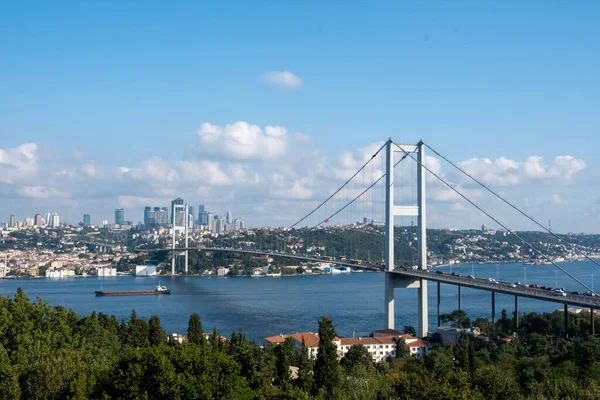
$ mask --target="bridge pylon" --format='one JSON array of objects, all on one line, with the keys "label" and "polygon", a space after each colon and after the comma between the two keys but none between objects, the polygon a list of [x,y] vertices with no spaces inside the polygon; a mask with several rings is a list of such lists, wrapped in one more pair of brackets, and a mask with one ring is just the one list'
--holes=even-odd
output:
[{"label": "bridge pylon", "polygon": [[[424,144],[421,140],[417,145],[396,145],[390,138],[386,144],[386,197],[385,232],[386,236],[385,267],[387,271],[393,271],[395,267],[394,262],[394,217],[399,216],[406,216],[417,217],[418,269],[427,270],[427,255],[426,244],[427,240],[426,229],[426,221],[425,170],[423,166],[424,162]],[[384,304],[385,326],[389,329],[394,329],[394,318],[395,314],[394,303],[394,288],[418,288],[418,337],[426,337],[428,329],[428,312],[427,281],[423,279],[415,280],[403,278],[399,278],[393,274],[387,273],[385,279]],[[394,156],[395,152],[408,153],[416,153],[418,162],[417,169],[417,205],[404,205],[400,206],[394,204]]]}]

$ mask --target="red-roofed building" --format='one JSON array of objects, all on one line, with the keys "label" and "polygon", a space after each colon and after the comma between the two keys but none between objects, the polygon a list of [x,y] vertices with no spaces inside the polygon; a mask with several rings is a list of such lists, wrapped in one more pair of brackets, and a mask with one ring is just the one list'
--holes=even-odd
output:
[{"label": "red-roofed building", "polygon": [[[412,356],[419,358],[425,355],[431,350],[432,343],[404,334],[394,337],[390,336],[382,337],[335,338],[333,342],[338,347],[338,358],[340,359],[345,355],[352,345],[362,345],[367,349],[374,361],[380,361],[389,356],[394,357],[395,355],[396,341],[400,338],[404,340]],[[317,355],[319,340],[318,334],[310,332],[304,332],[286,335],[281,335],[265,338],[266,344],[276,345],[285,341],[287,337],[291,337],[294,341],[299,350],[302,344],[303,339],[308,350],[309,356],[314,359]]]}]

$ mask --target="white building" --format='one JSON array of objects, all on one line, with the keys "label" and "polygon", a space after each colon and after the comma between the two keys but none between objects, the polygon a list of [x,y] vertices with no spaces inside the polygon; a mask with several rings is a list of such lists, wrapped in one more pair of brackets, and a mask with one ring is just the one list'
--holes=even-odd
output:
[{"label": "white building", "polygon": [[72,270],[62,269],[58,269],[60,270],[47,270],[45,274],[46,278],[66,278],[75,276],[75,272]]},{"label": "white building", "polygon": [[217,269],[217,276],[224,276],[228,274],[230,270],[229,268],[222,267]]},{"label": "white building", "polygon": [[101,267],[97,268],[96,273],[98,277],[106,277],[117,276],[117,272],[116,268],[110,267]]},{"label": "white building", "polygon": [[135,276],[156,276],[157,274],[157,267],[153,265],[139,265],[137,266],[136,267]]},{"label": "white building", "polygon": [[10,268],[4,263],[0,263],[0,278],[5,278],[8,273],[10,270]]},{"label": "white building", "polygon": [[[366,348],[374,361],[378,362],[388,357],[395,357],[396,342],[400,339],[404,340],[412,357],[420,358],[428,354],[432,347],[432,343],[406,334],[396,336],[374,337],[342,338],[334,338],[333,343],[338,347],[338,359],[343,358],[352,345],[361,345]],[[318,334],[310,332],[295,333],[297,334],[275,336],[266,338],[265,341],[270,344],[278,344],[283,342],[288,337],[292,337],[295,341],[297,347],[301,348],[303,338],[308,349],[309,357],[315,359],[318,351],[319,338]]]}]

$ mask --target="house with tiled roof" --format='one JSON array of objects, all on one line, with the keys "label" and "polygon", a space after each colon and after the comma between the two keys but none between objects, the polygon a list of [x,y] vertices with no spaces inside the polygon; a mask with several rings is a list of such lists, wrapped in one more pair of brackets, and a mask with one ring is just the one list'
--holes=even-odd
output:
[{"label": "house with tiled roof", "polygon": [[[333,343],[338,347],[338,359],[341,359],[348,351],[352,345],[360,345],[365,347],[374,361],[380,361],[388,357],[395,357],[396,342],[400,338],[404,340],[413,357],[420,358],[427,354],[431,349],[432,345],[430,342],[404,334],[396,336],[374,337],[340,338],[334,338]],[[310,332],[299,333],[274,336],[265,338],[265,342],[269,345],[276,345],[284,342],[289,336],[293,339],[298,349],[300,350],[303,338],[308,351],[309,357],[314,359],[317,355],[319,342],[319,338],[318,334]]]}]

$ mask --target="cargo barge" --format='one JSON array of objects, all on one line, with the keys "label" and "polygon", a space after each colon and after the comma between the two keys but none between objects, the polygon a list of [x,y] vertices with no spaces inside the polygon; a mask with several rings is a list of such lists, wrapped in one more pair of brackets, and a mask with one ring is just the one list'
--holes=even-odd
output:
[{"label": "cargo barge", "polygon": [[160,284],[153,290],[141,290],[119,291],[105,291],[101,290],[99,291],[95,291],[96,296],[124,296],[147,295],[155,295],[170,294],[170,289],[166,286]]}]

